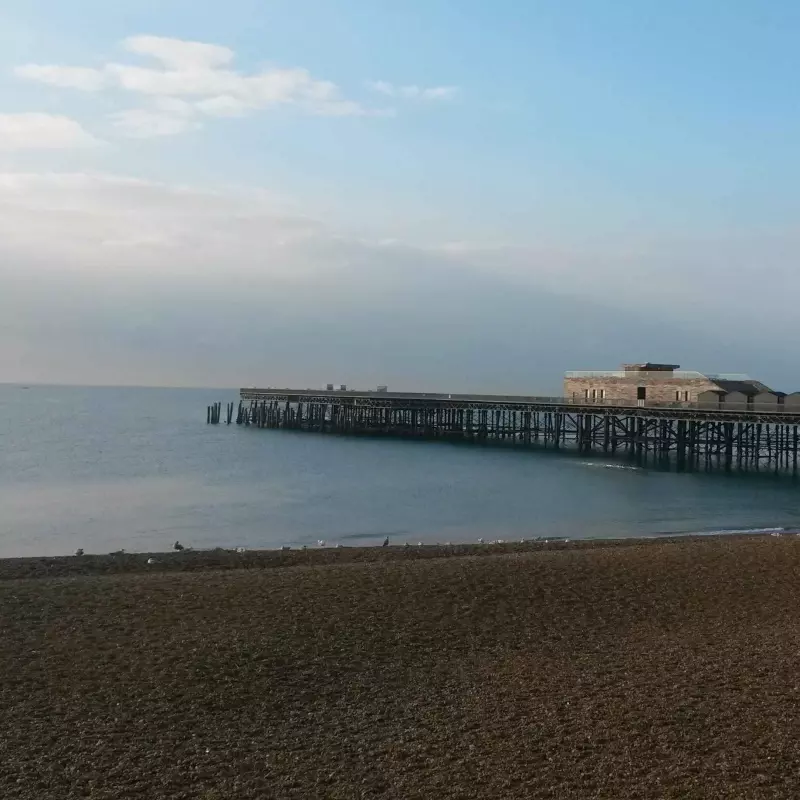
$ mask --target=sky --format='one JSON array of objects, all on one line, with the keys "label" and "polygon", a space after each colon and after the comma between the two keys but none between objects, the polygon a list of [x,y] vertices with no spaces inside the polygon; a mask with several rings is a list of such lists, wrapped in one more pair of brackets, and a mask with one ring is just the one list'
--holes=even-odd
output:
[{"label": "sky", "polygon": [[793,335],[797,315],[800,191],[799,5],[785,0],[763,4],[734,0],[671,1],[560,0],[230,0],[223,4],[206,0],[28,0],[23,4],[0,1],[0,382],[209,386],[347,384],[417,390],[559,393],[563,370],[613,368],[623,361],[658,360],[713,372],[746,372],[787,391],[800,389]]}]

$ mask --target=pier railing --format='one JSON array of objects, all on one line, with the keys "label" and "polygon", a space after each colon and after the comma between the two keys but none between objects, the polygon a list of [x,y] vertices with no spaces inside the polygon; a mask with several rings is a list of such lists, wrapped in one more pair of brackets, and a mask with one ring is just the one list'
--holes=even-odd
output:
[{"label": "pier railing", "polygon": [[718,412],[800,416],[800,402],[785,405],[777,402],[710,402],[629,400],[558,396],[520,395],[491,395],[458,393],[390,392],[370,390],[329,390],[249,387],[240,389],[240,396],[243,401],[253,401],[282,398],[314,398],[344,401],[366,400],[393,403],[405,400],[419,402],[453,402],[500,406],[508,404],[525,405],[569,406],[578,408],[635,409]]}]

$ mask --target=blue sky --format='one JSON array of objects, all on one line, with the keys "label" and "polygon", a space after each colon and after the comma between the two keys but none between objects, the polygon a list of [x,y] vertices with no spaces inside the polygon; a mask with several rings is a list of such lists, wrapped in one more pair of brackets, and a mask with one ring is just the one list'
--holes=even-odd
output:
[{"label": "blue sky", "polygon": [[[288,286],[287,307],[327,313],[346,297],[349,319],[358,315],[350,296],[359,296],[379,326],[394,313],[391,296],[379,301],[401,256],[421,296],[404,311],[409,325],[432,324],[424,277],[461,268],[455,283],[477,301],[487,278],[569,315],[583,313],[569,303],[592,303],[609,345],[590,356],[604,364],[586,364],[586,338],[567,338],[545,381],[553,389],[559,358],[566,370],[658,356],[720,371],[771,369],[777,380],[790,380],[792,351],[776,352],[767,325],[746,333],[735,325],[754,305],[785,319],[795,313],[789,299],[796,287],[800,112],[795,78],[799,65],[800,5],[776,0],[765,6],[739,0],[622,3],[605,0],[562,2],[328,1],[130,2],[32,0],[0,10],[0,170],[6,176],[7,240],[3,269],[20,297],[34,302],[42,270],[71,286],[108,286],[117,308],[98,329],[119,347],[102,358],[75,332],[88,356],[54,372],[17,304],[13,332],[16,350],[0,360],[9,379],[45,378],[151,382],[173,374],[177,383],[203,383],[203,354],[177,351],[150,374],[125,348],[125,326],[114,328],[136,306],[137,330],[166,331],[163,312],[143,310],[141,296],[124,293],[131,280],[169,294],[186,274],[207,275],[208,293],[194,303],[207,310],[226,275],[243,273],[256,295],[277,281]],[[397,364],[378,377],[344,361],[357,378],[425,382],[389,327],[382,335]],[[215,268],[202,261],[244,215],[260,219]],[[297,357],[291,364],[236,364],[208,379],[223,383],[268,366],[287,378],[301,379]],[[638,324],[623,315],[643,316],[653,329],[635,354],[615,351]],[[442,379],[485,384],[477,354]],[[533,390],[521,370],[511,371],[505,389]],[[364,260],[371,283],[346,284]],[[342,330],[337,352],[352,345],[354,332]],[[90,308],[75,308],[66,322],[92,315]],[[218,47],[186,51],[187,41]],[[481,318],[488,342],[493,317]],[[145,185],[159,202],[142,199]],[[618,314],[614,330],[605,309]]]}]

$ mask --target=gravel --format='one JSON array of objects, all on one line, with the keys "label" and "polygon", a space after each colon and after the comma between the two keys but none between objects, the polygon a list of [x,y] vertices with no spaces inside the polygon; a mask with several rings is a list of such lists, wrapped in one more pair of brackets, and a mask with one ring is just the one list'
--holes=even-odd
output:
[{"label": "gravel", "polygon": [[388,548],[240,553],[223,551],[0,561],[0,799],[161,798],[195,800],[411,798],[794,798],[800,794],[800,672],[796,663],[800,645],[800,537],[780,536],[629,542]]}]

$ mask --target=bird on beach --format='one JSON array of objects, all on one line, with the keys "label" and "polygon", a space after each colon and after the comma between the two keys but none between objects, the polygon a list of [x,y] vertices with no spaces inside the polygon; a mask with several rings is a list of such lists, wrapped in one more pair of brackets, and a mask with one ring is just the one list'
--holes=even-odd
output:
[{"label": "bird on beach", "polygon": [[151,557],[147,559],[147,564],[150,565],[157,563],[156,559],[152,557]]},{"label": "bird on beach", "polygon": [[83,548],[78,548],[75,553],[75,555],[79,557],[84,555],[84,551]]},{"label": "bird on beach", "polygon": [[382,547],[388,547],[389,545],[389,538],[388,536],[384,539]]},{"label": "bird on beach", "polygon": [[324,540],[318,540],[316,544],[320,547],[325,547],[326,543]]},{"label": "bird on beach", "polygon": [[180,542],[176,540],[172,548],[176,551],[183,551],[185,548]]},{"label": "bird on beach", "polygon": [[479,538],[478,541],[478,543],[482,544],[484,543],[484,539],[483,538]]}]

